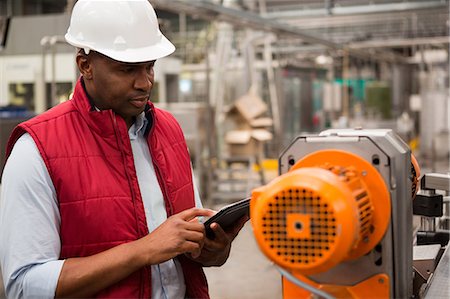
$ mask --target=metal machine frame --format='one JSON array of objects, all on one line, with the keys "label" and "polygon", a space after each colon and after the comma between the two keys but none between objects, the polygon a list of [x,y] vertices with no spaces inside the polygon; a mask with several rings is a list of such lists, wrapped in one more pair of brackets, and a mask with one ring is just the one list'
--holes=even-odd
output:
[{"label": "metal machine frame", "polygon": [[[435,240],[420,240],[418,235],[414,249],[422,247],[428,250],[427,256],[432,258],[428,260],[424,260],[419,256],[414,257],[413,265],[416,272],[420,272],[420,265],[425,262],[426,266],[425,277],[418,277],[421,273],[416,273],[415,280],[423,283],[419,288],[417,297],[422,298],[450,298],[450,289],[449,285],[450,269],[449,265],[450,251],[448,245],[450,230],[449,224],[450,208],[450,174],[428,173],[421,178],[421,191],[418,193],[430,199],[428,204],[425,202],[420,202],[421,211],[417,214],[421,216],[421,223],[419,231],[430,233],[431,236],[441,236]],[[434,256],[431,255],[428,249],[434,247],[440,248],[439,252]],[[437,206],[435,199],[436,194],[442,197],[442,206]],[[432,244],[430,245],[422,245],[421,243]]]},{"label": "metal machine frame", "polygon": [[344,150],[357,155],[369,162],[377,169],[383,178],[389,191],[391,199],[391,221],[383,239],[373,250],[366,255],[358,259],[342,263],[326,272],[309,276],[308,278],[320,284],[347,285],[355,285],[378,273],[384,273],[388,275],[390,282],[390,297],[399,298],[412,298],[413,286],[413,255],[412,203],[410,174],[411,164],[411,153],[409,147],[391,130],[374,130],[347,129],[343,130],[327,130],[317,136],[299,136],[290,144],[280,156],[279,161],[279,175],[286,173],[298,161],[310,154],[319,150],[329,149]]}]

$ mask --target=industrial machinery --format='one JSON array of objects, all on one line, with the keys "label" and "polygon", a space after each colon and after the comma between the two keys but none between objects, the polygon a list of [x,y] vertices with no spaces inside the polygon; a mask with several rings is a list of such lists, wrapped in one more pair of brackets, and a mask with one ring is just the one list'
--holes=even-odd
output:
[{"label": "industrial machinery", "polygon": [[257,243],[265,255],[276,264],[283,275],[283,298],[310,298],[313,294],[326,298],[414,298],[413,284],[415,273],[413,267],[413,247],[416,231],[413,227],[413,198],[418,190],[419,168],[407,145],[391,130],[372,130],[346,129],[342,130],[329,130],[315,136],[301,136],[296,138],[279,157],[279,176],[267,185],[253,190],[250,211],[252,224]]}]

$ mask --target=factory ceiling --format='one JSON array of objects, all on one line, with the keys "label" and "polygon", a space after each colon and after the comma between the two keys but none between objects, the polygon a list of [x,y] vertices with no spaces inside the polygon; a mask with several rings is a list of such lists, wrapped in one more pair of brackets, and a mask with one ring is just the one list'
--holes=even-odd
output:
[{"label": "factory ceiling", "polygon": [[354,57],[362,57],[373,56],[375,52],[378,58],[394,61],[402,62],[402,58],[410,56],[415,50],[422,48],[448,48],[449,38],[449,0],[344,0],[340,1],[328,0],[221,0],[151,0],[157,8],[188,16],[195,19],[201,19],[211,21],[222,21],[233,25],[236,30],[249,29],[271,33],[276,36],[276,44],[273,49],[284,55],[332,50],[337,54],[341,50],[349,51]]}]

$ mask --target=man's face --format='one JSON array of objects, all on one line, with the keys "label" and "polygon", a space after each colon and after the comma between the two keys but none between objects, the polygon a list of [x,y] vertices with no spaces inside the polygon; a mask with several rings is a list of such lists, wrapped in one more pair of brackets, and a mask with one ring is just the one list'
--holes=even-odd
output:
[{"label": "man's face", "polygon": [[84,74],[86,88],[94,103],[99,110],[111,109],[116,113],[124,118],[128,125],[131,126],[134,117],[143,112],[146,104],[149,99],[150,93],[154,83],[154,68],[155,61],[151,61],[142,63],[124,63],[113,60],[96,52],[91,52],[87,58],[90,69],[89,77]]}]

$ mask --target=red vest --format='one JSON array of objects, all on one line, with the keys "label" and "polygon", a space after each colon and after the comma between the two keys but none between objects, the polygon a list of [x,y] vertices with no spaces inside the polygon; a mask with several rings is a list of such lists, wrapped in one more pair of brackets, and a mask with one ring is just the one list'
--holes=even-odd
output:
[{"label": "red vest", "polygon": [[[13,132],[8,143],[7,152],[8,157],[17,139],[27,131],[34,140],[45,163],[56,190],[61,218],[60,236],[61,240],[61,259],[88,256],[98,253],[123,243],[133,241],[148,234],[148,228],[137,178],[127,126],[124,120],[110,110],[95,111],[90,103],[80,79],[77,84],[73,99],[57,106],[42,114],[19,125]],[[147,136],[148,145],[165,201],[167,212],[169,216],[195,206],[190,160],[183,134],[177,122],[170,113],[156,108],[151,103],[147,113],[151,128]],[[124,298],[151,298],[151,267],[145,267],[117,284],[100,292],[97,297]],[[179,256],[186,284],[186,296],[190,298],[209,298],[206,279],[201,266],[191,261],[183,256]]]}]

